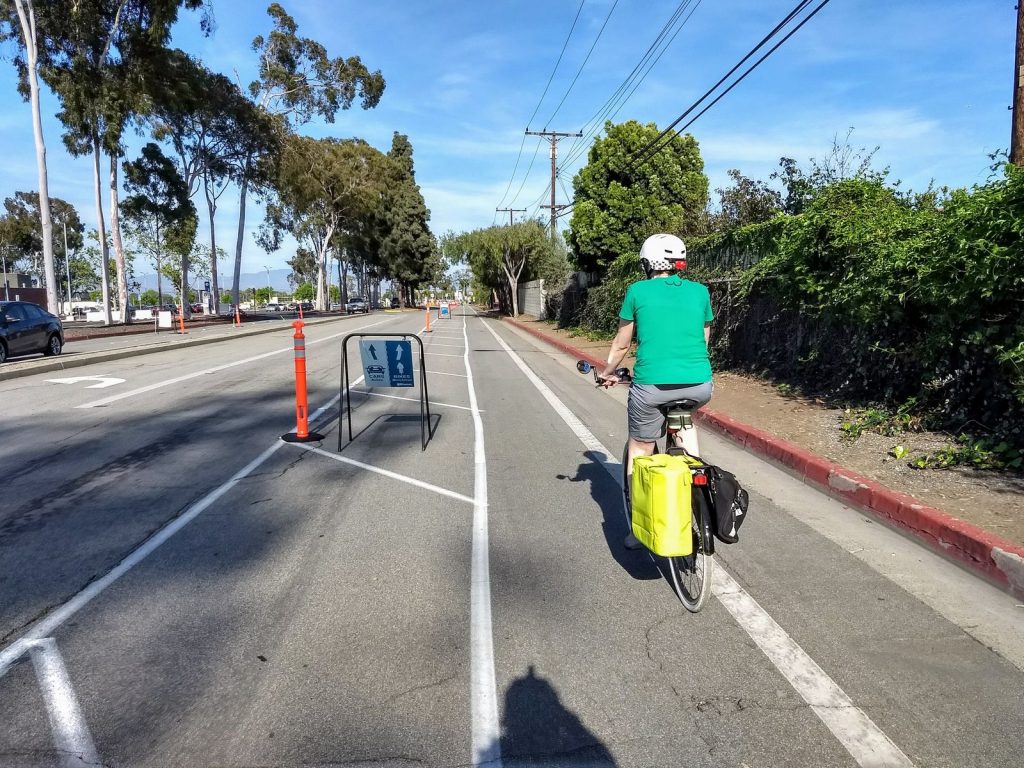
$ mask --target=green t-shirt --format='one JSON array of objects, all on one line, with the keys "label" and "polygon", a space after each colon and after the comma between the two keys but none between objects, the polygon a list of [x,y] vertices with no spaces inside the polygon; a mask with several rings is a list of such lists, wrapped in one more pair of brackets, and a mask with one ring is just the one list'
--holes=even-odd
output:
[{"label": "green t-shirt", "polygon": [[628,288],[619,316],[622,320],[635,321],[638,341],[637,357],[633,377],[638,384],[700,384],[711,380],[712,372],[704,335],[704,325],[713,319],[709,293],[704,285],[672,276],[638,281]]}]

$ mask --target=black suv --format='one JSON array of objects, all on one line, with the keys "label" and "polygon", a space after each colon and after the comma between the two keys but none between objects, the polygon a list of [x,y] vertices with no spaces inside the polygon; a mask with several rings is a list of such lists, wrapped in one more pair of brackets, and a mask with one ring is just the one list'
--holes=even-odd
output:
[{"label": "black suv", "polygon": [[60,355],[64,342],[63,328],[60,319],[34,303],[19,301],[0,301],[0,364],[10,357],[31,354],[41,352],[47,355]]}]

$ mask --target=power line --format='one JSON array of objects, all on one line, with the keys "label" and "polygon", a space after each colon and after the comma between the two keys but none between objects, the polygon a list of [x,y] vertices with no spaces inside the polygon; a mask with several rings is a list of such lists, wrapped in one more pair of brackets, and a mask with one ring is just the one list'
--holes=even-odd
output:
[{"label": "power line", "polygon": [[595,39],[584,60],[555,110],[545,123],[545,130],[557,114],[571,91],[589,60],[609,21],[619,1],[615,0],[612,5]]},{"label": "power line", "polygon": [[[775,28],[717,83],[695,102],[661,134],[636,153],[633,160],[628,168],[627,172],[644,163],[663,149],[672,138],[650,151],[659,141],[673,131],[678,124],[704,101],[715,89],[748,60],[786,25],[810,4],[813,0],[803,0]],[[679,135],[716,104],[748,75],[770,56],[823,8],[831,0],[821,0],[821,2],[778,42],[745,71],[720,94],[682,127],[675,131],[675,135]],[[563,207],[558,216],[567,215],[575,204],[575,200]]]},{"label": "power line", "polygon": [[[570,164],[588,149],[590,139],[600,130],[605,119],[612,119],[629,99],[667,50],[702,2],[698,0],[690,13],[676,28],[668,42],[663,45],[654,60],[649,61],[689,6],[693,0],[681,0],[670,17],[663,25],[655,39],[630,73],[613,93],[585,124],[582,130],[586,137],[573,143],[568,150],[565,163]],[[632,85],[632,89],[625,95],[625,91]],[[642,69],[644,73],[636,80]]]},{"label": "power line", "polygon": [[[754,55],[810,4],[812,0],[801,0],[782,21],[773,28],[770,32],[718,81],[690,106],[670,125],[640,150],[634,158],[631,168],[649,159],[651,150],[710,95],[716,90],[746,62]],[[812,14],[804,19],[800,26],[829,1],[825,0]],[[742,76],[744,77],[757,65],[756,64]],[[740,81],[738,79],[729,89]]]},{"label": "power line", "polygon": [[[539,100],[527,123],[527,129],[532,122],[540,108],[556,73],[579,18],[581,12],[586,0],[581,0],[568,34],[567,35],[561,51],[546,85]],[[498,204],[500,206],[505,200],[512,185],[521,159],[524,146],[525,146],[526,134],[524,134],[519,150],[510,181],[501,199]]]}]

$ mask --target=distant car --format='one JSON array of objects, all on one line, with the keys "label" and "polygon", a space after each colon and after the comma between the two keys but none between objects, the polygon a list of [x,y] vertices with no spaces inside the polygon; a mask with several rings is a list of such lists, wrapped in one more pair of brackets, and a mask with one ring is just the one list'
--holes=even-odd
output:
[{"label": "distant car", "polygon": [[301,309],[305,312],[311,311],[314,309],[314,305],[312,302],[304,301],[301,304]]},{"label": "distant car", "polygon": [[268,303],[266,306],[266,310],[270,312],[280,312],[283,308],[281,304],[275,303]]},{"label": "distant car", "polygon": [[371,375],[375,374],[380,375],[384,374],[385,370],[384,366],[376,365],[371,365],[366,367],[366,372]]},{"label": "distant car", "polygon": [[337,311],[342,309],[342,305],[339,303],[335,302],[330,304],[330,311]]},{"label": "distant car", "polygon": [[400,302],[398,298],[392,298],[390,301],[390,308],[392,309],[396,309],[400,308]]},{"label": "distant car", "polygon": [[59,318],[33,303],[21,301],[0,301],[0,364],[11,357],[41,352],[46,355],[53,356],[61,354],[64,343],[63,327]]},{"label": "distant car", "polygon": [[367,313],[370,311],[370,307],[364,298],[358,297],[350,299],[346,306],[346,310],[347,314],[362,313]]}]

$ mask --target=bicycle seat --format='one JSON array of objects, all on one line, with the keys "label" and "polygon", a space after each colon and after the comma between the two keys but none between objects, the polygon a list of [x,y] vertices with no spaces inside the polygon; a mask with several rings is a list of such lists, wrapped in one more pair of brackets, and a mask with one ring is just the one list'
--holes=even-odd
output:
[{"label": "bicycle seat", "polygon": [[661,405],[659,409],[664,413],[674,410],[682,410],[691,411],[699,407],[700,403],[696,400],[688,398],[684,398],[679,400],[674,401]]}]

